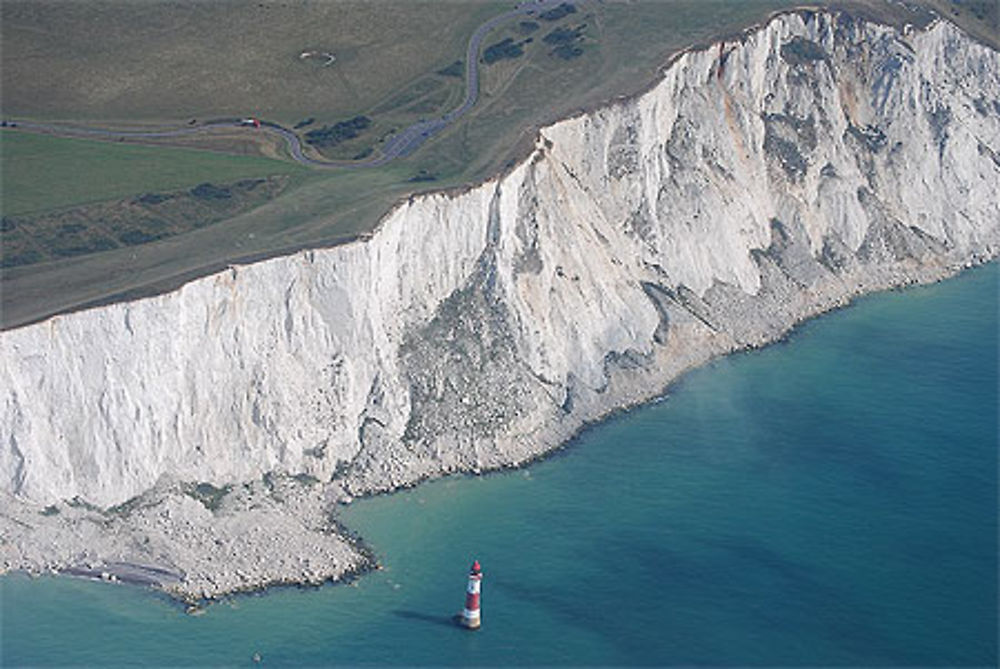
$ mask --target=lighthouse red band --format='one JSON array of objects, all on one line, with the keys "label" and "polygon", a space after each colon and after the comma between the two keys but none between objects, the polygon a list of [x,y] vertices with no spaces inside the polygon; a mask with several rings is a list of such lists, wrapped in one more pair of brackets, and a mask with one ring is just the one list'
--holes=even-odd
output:
[{"label": "lighthouse red band", "polygon": [[480,602],[480,589],[482,577],[482,573],[480,565],[477,559],[473,564],[470,570],[466,596],[466,601],[461,620],[462,625],[470,629],[478,629],[481,625]]}]

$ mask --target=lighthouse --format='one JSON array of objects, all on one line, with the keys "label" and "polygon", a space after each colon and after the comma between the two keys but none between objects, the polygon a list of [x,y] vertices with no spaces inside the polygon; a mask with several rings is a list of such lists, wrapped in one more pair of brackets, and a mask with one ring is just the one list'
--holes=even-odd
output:
[{"label": "lighthouse", "polygon": [[459,623],[465,628],[474,630],[479,628],[481,624],[480,605],[480,589],[482,577],[482,571],[477,559],[472,565],[470,571],[468,581],[465,606],[460,618]]}]

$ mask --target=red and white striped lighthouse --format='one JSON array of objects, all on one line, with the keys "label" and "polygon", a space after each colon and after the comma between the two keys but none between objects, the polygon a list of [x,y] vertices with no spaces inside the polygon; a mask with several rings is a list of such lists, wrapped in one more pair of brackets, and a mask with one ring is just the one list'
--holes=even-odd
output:
[{"label": "red and white striped lighthouse", "polygon": [[477,559],[471,567],[468,581],[465,606],[461,616],[460,624],[469,629],[477,629],[481,626],[480,603],[480,591],[482,576],[482,571]]}]

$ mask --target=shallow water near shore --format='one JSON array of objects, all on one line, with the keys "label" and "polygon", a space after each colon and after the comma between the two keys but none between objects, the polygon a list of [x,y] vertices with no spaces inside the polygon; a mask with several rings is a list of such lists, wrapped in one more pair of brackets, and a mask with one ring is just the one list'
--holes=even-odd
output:
[{"label": "shallow water near shore", "polygon": [[[663,401],[639,408],[585,431],[566,452],[525,469],[480,478],[456,477],[351,505],[341,519],[373,545],[384,567],[349,586],[274,589],[261,596],[235,596],[193,617],[167,598],[144,589],[60,578],[11,575],[0,579],[2,664],[242,664],[259,652],[265,664],[432,664],[991,665],[997,659],[998,263],[993,263],[940,284],[870,297],[800,327],[786,343],[717,361],[684,377]],[[462,607],[466,571],[474,556],[483,563],[483,629],[472,634],[452,626],[450,616]]]}]

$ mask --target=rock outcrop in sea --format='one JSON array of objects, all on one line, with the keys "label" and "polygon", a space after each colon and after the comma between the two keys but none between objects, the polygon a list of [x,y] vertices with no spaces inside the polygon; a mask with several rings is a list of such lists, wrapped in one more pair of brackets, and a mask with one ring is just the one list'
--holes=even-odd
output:
[{"label": "rock outcrop in sea", "polygon": [[[781,15],[741,39],[678,55],[648,93],[542,129],[532,155],[506,173],[461,193],[418,196],[392,210],[369,240],[233,268],[156,297],[71,313],[1,334],[0,490],[10,511],[0,522],[0,568],[67,566],[86,560],[118,560],[178,567],[197,563],[181,533],[144,552],[139,511],[171,503],[178,524],[204,505],[179,503],[198,484],[246,491],[269,475],[295,481],[317,505],[408,485],[449,472],[474,472],[521,464],[560,445],[588,422],[656,395],[678,374],[719,354],[772,342],[798,322],[869,291],[942,277],[997,256],[1000,241],[1000,55],[943,21],[903,32],[841,14],[804,12]],[[277,544],[234,586],[172,586],[191,596],[296,579],[296,565],[273,569],[266,557],[283,555]],[[102,555],[99,540],[73,543],[81,524],[102,522],[135,540],[116,542],[114,556]],[[335,576],[367,559],[358,551],[313,575]],[[301,531],[340,536],[320,515]],[[200,523],[225,522],[222,504]],[[291,524],[303,514],[300,503],[286,514]]]}]

